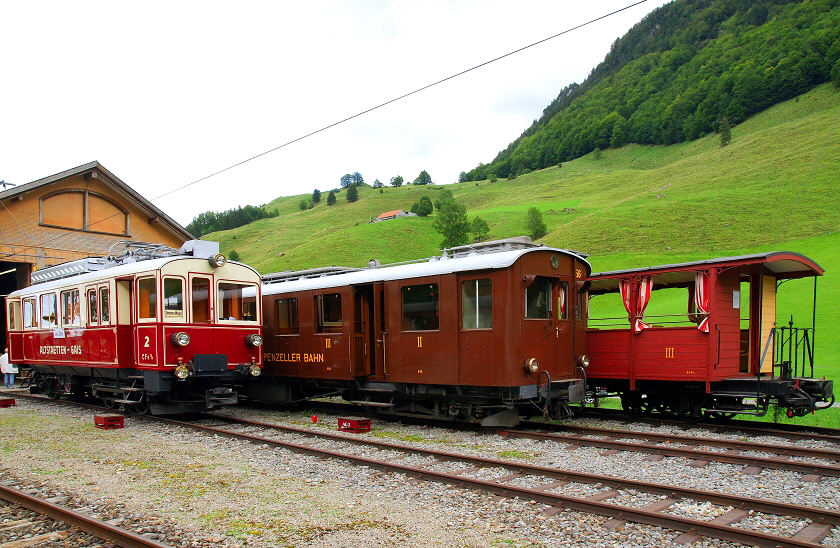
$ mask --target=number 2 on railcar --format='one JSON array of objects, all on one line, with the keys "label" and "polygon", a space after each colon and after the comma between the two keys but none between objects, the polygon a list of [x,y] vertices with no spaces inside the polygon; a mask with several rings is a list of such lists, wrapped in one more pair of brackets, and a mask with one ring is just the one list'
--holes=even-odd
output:
[{"label": "number 2 on railcar", "polygon": [[83,259],[34,272],[32,286],[14,292],[7,297],[9,361],[31,369],[31,376],[25,380],[32,393],[45,393],[56,399],[63,394],[92,396],[103,400],[107,406],[126,405],[139,412],[172,413],[206,409],[238,403],[237,385],[261,373],[261,311],[259,274],[249,266],[225,261],[214,242],[190,241],[178,251],[161,245],[125,242],[121,253],[104,258]]}]

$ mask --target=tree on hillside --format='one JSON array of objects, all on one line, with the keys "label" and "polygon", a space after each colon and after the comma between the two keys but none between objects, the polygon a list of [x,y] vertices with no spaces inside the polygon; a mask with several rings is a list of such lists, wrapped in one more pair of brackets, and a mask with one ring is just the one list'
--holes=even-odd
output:
[{"label": "tree on hillside", "polygon": [[351,176],[351,180],[353,184],[358,185],[364,184],[364,180],[362,175],[358,172],[354,172]]},{"label": "tree on hillside", "polygon": [[247,205],[243,207],[239,207],[223,212],[218,212],[208,211],[200,214],[189,223],[186,228],[189,232],[198,237],[214,232],[224,230],[230,230],[264,218],[270,218],[279,216],[279,211],[276,209],[269,212],[265,210],[263,206],[258,207]]},{"label": "tree on hillside", "polygon": [[731,129],[727,117],[722,117],[719,122],[720,143],[720,147],[724,147],[730,144],[732,138],[731,133]]},{"label": "tree on hillside", "polygon": [[321,194],[320,190],[316,189],[313,191],[312,198],[312,202],[315,203],[319,203],[321,198]]},{"label": "tree on hillside", "polygon": [[547,234],[547,228],[543,221],[542,214],[538,208],[534,207],[530,207],[526,215],[526,231],[533,241],[541,238]]},{"label": "tree on hillside", "polygon": [[349,186],[352,182],[352,175],[348,173],[343,175],[340,179],[340,184],[342,188],[345,188]]},{"label": "tree on hillside", "polygon": [[331,190],[328,195],[327,200],[327,205],[330,206],[335,204],[336,202],[336,198],[335,191]]},{"label": "tree on hillside", "polygon": [[450,200],[454,200],[454,197],[450,189],[445,188],[439,192],[438,197],[434,202],[434,206],[436,210],[440,210],[444,202]]},{"label": "tree on hillside", "polygon": [[466,212],[465,206],[459,204],[453,199],[444,202],[435,219],[434,224],[434,229],[445,237],[440,244],[442,248],[446,248],[464,245],[469,242],[469,233],[470,227]]},{"label": "tree on hillside", "polygon": [[384,185],[377,177],[374,182],[372,186],[374,188],[383,188],[384,186]]},{"label": "tree on hillside", "polygon": [[426,170],[422,170],[418,176],[413,183],[415,185],[425,185],[434,184],[430,176]]},{"label": "tree on hillside", "polygon": [[404,180],[402,176],[398,175],[396,176],[391,178],[390,181],[391,186],[395,187],[399,187],[403,185]]},{"label": "tree on hillside", "polygon": [[429,215],[434,212],[434,207],[431,200],[428,196],[422,196],[419,201],[413,205],[410,211],[416,214],[421,217],[425,217]]},{"label": "tree on hillside", "polygon": [[347,188],[347,192],[346,197],[348,202],[352,203],[357,201],[359,197],[358,192],[358,188],[354,183]]},{"label": "tree on hillside", "polygon": [[483,241],[488,238],[489,230],[489,225],[483,218],[479,217],[475,217],[472,221],[471,226],[471,233],[473,234],[473,238],[474,242],[479,242]]}]

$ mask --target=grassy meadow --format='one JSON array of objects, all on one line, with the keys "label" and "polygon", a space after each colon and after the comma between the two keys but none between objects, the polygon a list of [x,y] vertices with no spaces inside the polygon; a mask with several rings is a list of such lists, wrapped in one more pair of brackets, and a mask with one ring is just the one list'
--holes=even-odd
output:
[{"label": "grassy meadow", "polygon": [[[471,217],[482,216],[490,225],[490,240],[525,234],[525,213],[532,205],[540,209],[549,233],[541,240],[548,245],[588,253],[594,272],[777,250],[790,250],[813,258],[827,271],[818,283],[816,373],[840,381],[840,253],[840,92],[828,83],[793,100],[775,106],[732,128],[732,144],[721,148],[718,135],[709,135],[692,142],[669,146],[631,145],[594,154],[509,180],[446,184]],[[388,263],[439,255],[441,238],[432,227],[433,218],[406,217],[379,223],[367,222],[387,210],[408,209],[425,194],[434,201],[442,186],[359,187],[359,201],[349,204],[341,191],[334,206],[326,206],[326,193],[338,185],[340,173],[330,180],[303,182],[300,195],[276,198],[265,207],[279,209],[280,217],[261,220],[237,229],[206,235],[205,239],[219,241],[223,252],[237,251],[242,260],[264,273],[332,265],[363,266],[372,258]],[[778,321],[785,324],[792,313],[797,326],[810,325],[813,281],[786,282],[780,289]],[[321,203],[301,212],[298,204],[317,188],[323,193]]]}]

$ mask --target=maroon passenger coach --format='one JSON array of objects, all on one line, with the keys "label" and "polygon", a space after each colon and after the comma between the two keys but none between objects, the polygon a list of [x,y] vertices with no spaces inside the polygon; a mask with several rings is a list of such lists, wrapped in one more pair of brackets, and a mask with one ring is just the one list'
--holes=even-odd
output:
[{"label": "maroon passenger coach", "polygon": [[[624,408],[636,412],[666,412],[689,418],[740,413],[764,415],[772,402],[787,410],[788,416],[798,416],[831,406],[834,400],[832,381],[814,377],[814,332],[817,278],[824,270],[809,258],[792,252],[770,252],[766,253],[594,274],[589,280],[591,297],[587,352],[592,360],[587,372],[589,385],[620,394]],[[807,311],[810,327],[794,327],[793,315],[782,313],[778,289],[784,282],[813,277],[814,305]],[[597,314],[624,309],[627,316],[594,318]]]},{"label": "maroon passenger coach", "polygon": [[587,260],[572,251],[535,246],[518,238],[450,250],[429,260],[393,266],[338,270],[331,268],[264,275],[265,375],[249,385],[251,398],[265,401],[290,402],[321,396],[337,396],[385,413],[481,422],[486,425],[515,423],[520,415],[566,413],[566,404],[584,399],[583,366],[586,362],[586,322],[580,293],[591,270]]}]

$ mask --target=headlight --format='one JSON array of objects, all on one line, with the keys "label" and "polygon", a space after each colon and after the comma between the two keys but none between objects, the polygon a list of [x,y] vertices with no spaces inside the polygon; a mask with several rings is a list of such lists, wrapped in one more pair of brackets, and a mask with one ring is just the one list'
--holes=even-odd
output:
[{"label": "headlight", "polygon": [[262,371],[260,367],[256,364],[252,364],[249,369],[249,372],[251,376],[255,377],[260,376]]},{"label": "headlight", "polygon": [[245,338],[246,344],[250,347],[260,347],[263,343],[263,337],[258,334],[250,334]]},{"label": "headlight", "polygon": [[223,266],[226,264],[227,260],[225,256],[221,254],[215,254],[209,258],[209,264],[214,268],[218,268]]},{"label": "headlight", "polygon": [[539,368],[539,364],[537,358],[530,358],[525,361],[524,366],[525,370],[530,373],[536,373]]},{"label": "headlight", "polygon": [[583,368],[587,368],[590,364],[590,360],[588,356],[584,354],[577,357],[577,361],[579,366]]},{"label": "headlight", "polygon": [[179,332],[172,335],[171,338],[172,343],[176,346],[182,347],[187,346],[190,342],[190,336],[185,332]]},{"label": "headlight", "polygon": [[174,371],[175,376],[180,379],[185,379],[190,375],[190,370],[188,366],[182,364],[177,366]]}]

